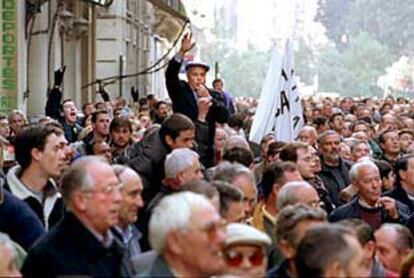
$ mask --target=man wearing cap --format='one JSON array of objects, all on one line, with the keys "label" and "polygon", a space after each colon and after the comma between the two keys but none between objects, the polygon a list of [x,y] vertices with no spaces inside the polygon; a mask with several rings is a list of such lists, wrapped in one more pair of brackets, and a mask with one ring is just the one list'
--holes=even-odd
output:
[{"label": "man wearing cap", "polygon": [[215,122],[226,122],[229,114],[225,106],[225,102],[223,96],[219,93],[209,89],[206,86],[206,75],[209,69],[207,64],[200,62],[190,62],[186,65],[187,81],[179,80],[179,73],[185,53],[192,49],[196,43],[191,42],[191,36],[185,35],[182,40],[181,48],[175,57],[170,61],[166,71],[166,85],[169,96],[171,99],[174,113],[181,113],[187,116],[196,123],[199,136],[195,135],[199,144],[199,152],[201,160],[206,167],[211,167],[213,164],[213,157],[214,155],[213,148],[215,128]]},{"label": "man wearing cap", "polygon": [[231,223],[226,228],[226,236],[224,252],[223,252],[226,265],[226,274],[235,276],[236,277],[265,277],[267,265],[266,248],[271,245],[271,240],[268,235],[255,228],[245,224],[237,223]]}]

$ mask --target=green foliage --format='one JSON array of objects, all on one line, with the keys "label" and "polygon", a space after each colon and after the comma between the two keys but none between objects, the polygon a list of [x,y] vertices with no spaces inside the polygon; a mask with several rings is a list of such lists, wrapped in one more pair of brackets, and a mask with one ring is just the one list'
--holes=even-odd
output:
[{"label": "green foliage", "polygon": [[267,71],[270,55],[270,53],[261,51],[251,48],[241,52],[231,48],[226,42],[222,41],[218,43],[217,42],[203,46],[203,59],[212,66],[216,61],[219,62],[220,73],[220,77],[225,79],[225,89],[230,92],[233,96],[246,96],[259,97]]},{"label": "green foliage", "polygon": [[328,37],[333,40],[341,50],[349,44],[345,38],[355,37],[362,31],[369,33],[382,44],[387,45],[392,53],[400,56],[414,53],[414,22],[411,17],[414,13],[414,2],[407,0],[329,0],[319,0],[320,7],[318,18],[326,27]]},{"label": "green foliage", "polygon": [[318,69],[320,79],[321,91],[332,91],[341,93],[341,95],[352,96],[372,96],[378,94],[378,89],[376,85],[378,77],[385,73],[385,69],[392,61],[394,57],[390,53],[388,47],[382,45],[370,35],[364,32],[360,32],[356,37],[351,39],[347,48],[342,51],[332,47],[322,50],[321,58]]}]

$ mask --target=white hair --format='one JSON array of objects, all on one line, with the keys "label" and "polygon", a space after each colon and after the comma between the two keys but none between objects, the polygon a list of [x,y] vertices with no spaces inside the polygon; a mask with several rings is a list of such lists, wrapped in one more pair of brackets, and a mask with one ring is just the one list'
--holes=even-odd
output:
[{"label": "white hair", "polygon": [[314,188],[308,182],[304,181],[294,181],[286,183],[283,187],[282,187],[278,193],[277,200],[277,202],[276,202],[278,210],[280,210],[285,207],[289,205],[293,205],[298,203],[300,199],[297,193],[299,191],[305,187],[307,187]]},{"label": "white hair", "polygon": [[352,165],[352,166],[349,172],[349,175],[351,182],[354,182],[358,180],[359,172],[361,168],[365,167],[369,168],[373,168],[379,171],[378,167],[377,166],[373,161],[369,160],[363,160]]},{"label": "white hair", "polygon": [[199,159],[199,155],[195,152],[187,148],[181,148],[173,150],[170,154],[167,155],[164,165],[165,173],[165,178],[176,178],[177,174],[192,166],[193,163]]},{"label": "white hair", "polygon": [[158,254],[162,253],[165,247],[165,240],[167,235],[170,231],[182,229],[186,228],[188,226],[191,215],[196,207],[213,206],[206,197],[192,192],[180,192],[163,198],[154,209],[149,222],[149,241],[151,246]]}]

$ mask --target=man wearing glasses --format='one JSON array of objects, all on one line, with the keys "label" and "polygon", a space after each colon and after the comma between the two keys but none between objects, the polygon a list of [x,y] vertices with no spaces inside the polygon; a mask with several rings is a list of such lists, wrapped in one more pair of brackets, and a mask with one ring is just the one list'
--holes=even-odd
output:
[{"label": "man wearing glasses", "polygon": [[111,166],[99,158],[87,156],[74,162],[62,176],[62,195],[67,211],[62,221],[36,244],[29,252],[22,270],[25,277],[49,277],[81,275],[86,276],[119,277],[121,273],[121,263],[123,255],[122,249],[111,233],[110,228],[118,223],[118,216],[122,198],[119,188],[119,182]]},{"label": "man wearing glasses", "polygon": [[144,274],[143,277],[202,277],[206,276],[219,275],[224,272],[225,266],[222,256],[222,249],[224,245],[225,235],[223,222],[215,207],[204,196],[189,192],[180,192],[163,198],[154,210],[149,223],[149,237],[152,248],[159,254],[152,267],[149,272]]}]

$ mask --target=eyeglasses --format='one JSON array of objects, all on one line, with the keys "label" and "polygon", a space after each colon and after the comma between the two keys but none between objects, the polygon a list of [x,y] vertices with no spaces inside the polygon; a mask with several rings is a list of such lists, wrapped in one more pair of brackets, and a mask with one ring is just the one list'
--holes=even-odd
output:
[{"label": "eyeglasses", "polygon": [[197,228],[187,228],[187,230],[195,230],[200,231],[206,234],[209,240],[213,240],[216,238],[219,231],[223,231],[227,224],[228,223],[224,220],[220,220],[220,221],[211,222],[207,224],[203,227]]},{"label": "eyeglasses", "polygon": [[225,259],[228,266],[233,267],[239,267],[243,262],[245,258],[247,258],[252,266],[259,266],[263,264],[264,258],[264,252],[261,250],[259,252],[259,250],[249,255],[232,251],[225,252]]}]

